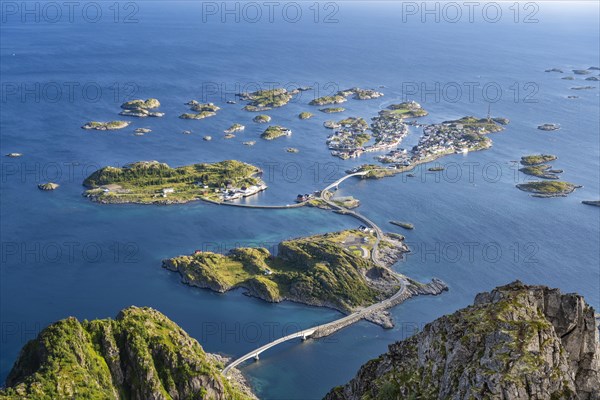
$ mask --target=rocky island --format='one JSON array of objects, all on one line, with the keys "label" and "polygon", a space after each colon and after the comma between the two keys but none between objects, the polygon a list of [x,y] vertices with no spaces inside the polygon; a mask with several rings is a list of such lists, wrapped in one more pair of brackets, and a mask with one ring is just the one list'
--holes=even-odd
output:
[{"label": "rocky island", "polygon": [[300,118],[298,119],[304,120],[312,118],[314,115],[313,113],[307,112],[301,112],[298,117]]},{"label": "rocky island", "polygon": [[236,132],[240,132],[245,130],[245,126],[241,124],[237,123],[235,123],[223,132],[227,133],[225,134],[231,134]]},{"label": "rocky island", "polygon": [[122,104],[121,107],[123,110],[119,115],[144,118],[147,117],[161,117],[165,114],[161,112],[151,111],[150,110],[160,107],[160,103],[156,98],[151,98],[146,100],[138,99],[129,101]]},{"label": "rocky island", "polygon": [[267,123],[271,121],[271,117],[270,116],[261,114],[262,115],[258,115],[253,118],[253,121],[257,123]]},{"label": "rocky island", "polygon": [[97,202],[107,204],[111,203],[168,204],[185,203],[199,199],[213,201],[228,201],[253,195],[267,188],[264,182],[256,176],[262,172],[255,166],[238,161],[230,160],[210,164],[206,163],[196,164],[173,168],[166,164],[155,161],[138,162],[127,165],[121,168],[111,167],[105,167],[93,173],[83,181],[83,185],[89,189],[84,192],[85,197]]},{"label": "rocky island", "polygon": [[324,400],[424,399],[506,399],[521,400],[540,399],[591,400],[600,398],[600,348],[597,323],[594,317],[594,309],[579,295],[562,293],[544,286],[527,286],[518,281],[476,296],[474,305],[440,318],[426,325],[422,331],[407,339],[390,345],[386,353],[364,364],[350,383],[334,388]]},{"label": "rocky island", "polygon": [[559,181],[535,181],[515,185],[517,188],[523,191],[533,193],[532,196],[545,198],[552,197],[564,197],[572,192],[576,189],[582,187],[580,186],[569,182]]},{"label": "rocky island", "polygon": [[[378,302],[391,296],[398,291],[401,283],[398,277],[386,268],[376,265],[370,258],[377,239],[373,233],[357,230],[350,230],[284,241],[279,244],[277,257],[264,248],[237,248],[225,255],[209,252],[197,251],[192,255],[186,255],[164,260],[163,267],[179,273],[184,284],[224,292],[237,288],[244,288],[247,294],[271,302],[289,300],[306,304],[333,308],[346,313]],[[378,245],[380,256],[388,266],[394,263],[408,250],[400,239],[389,236]]]},{"label": "rocky island", "polygon": [[8,400],[77,399],[137,400],[148,399],[203,399],[226,400],[256,400],[238,370],[231,379],[227,379],[220,372],[227,360],[223,357],[205,352],[199,343],[176,324],[158,311],[150,308],[140,308],[132,306],[121,311],[115,319],[101,319],[81,322],[72,317],[54,323],[41,331],[36,339],[30,341],[24,346],[7,379],[5,388],[0,389],[0,398]]},{"label": "rocky island", "polygon": [[318,111],[320,111],[328,114],[344,112],[345,110],[345,108],[341,107],[329,107],[327,108],[323,108]]},{"label": "rocky island", "polygon": [[250,102],[244,107],[244,110],[252,112],[257,112],[270,110],[273,108],[281,107],[289,103],[293,96],[297,91],[288,92],[285,88],[275,88],[277,89],[265,90],[261,90],[250,93],[241,93],[237,95],[243,100]]},{"label": "rocky island", "polygon": [[530,155],[521,157],[520,163],[525,166],[518,170],[525,174],[541,178],[548,179],[559,179],[558,173],[563,172],[560,170],[553,170],[551,166],[544,163],[553,161],[557,159],[557,156],[551,155],[539,154],[541,155]]},{"label": "rocky island", "polygon": [[351,89],[343,90],[337,92],[336,94],[328,96],[323,96],[312,100],[309,104],[323,106],[321,105],[337,104],[342,103],[347,101],[347,97],[352,95],[354,99],[359,100],[366,100],[378,98],[383,96],[384,94],[380,92],[370,89],[352,88]]},{"label": "rocky island", "polygon": [[129,126],[131,122],[125,121],[117,121],[103,122],[91,121],[82,126],[82,129],[89,130],[100,130],[104,131],[109,130],[117,130],[125,128]]},{"label": "rocky island", "polygon": [[261,138],[265,139],[266,140],[272,140],[285,136],[291,136],[292,132],[290,129],[285,128],[281,126],[276,125],[274,126],[270,126],[261,134]]},{"label": "rocky island", "polygon": [[392,104],[386,108],[388,109],[380,111],[380,116],[384,117],[389,116],[397,116],[404,119],[409,118],[415,118],[427,116],[428,112],[422,108],[420,104],[414,101],[410,101],[397,104]]},{"label": "rocky island", "polygon": [[540,130],[547,131],[553,131],[561,129],[559,124],[550,123],[546,123],[541,125],[540,124],[537,128]]}]

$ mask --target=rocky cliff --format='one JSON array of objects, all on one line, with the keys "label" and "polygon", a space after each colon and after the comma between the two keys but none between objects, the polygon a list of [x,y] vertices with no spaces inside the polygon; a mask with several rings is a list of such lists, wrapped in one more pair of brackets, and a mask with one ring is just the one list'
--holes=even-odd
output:
[{"label": "rocky cliff", "polygon": [[426,325],[423,331],[406,340],[390,345],[388,352],[362,366],[356,377],[344,386],[335,388],[326,396],[325,400],[426,399],[551,399],[573,399],[600,400],[600,348],[594,311],[578,294],[562,294],[559,290],[540,286],[526,286],[518,281],[490,292],[477,295],[474,305]]},{"label": "rocky cliff", "polygon": [[235,380],[231,382],[222,376],[219,370],[223,361],[220,357],[205,353],[199,343],[161,313],[149,308],[130,307],[120,312],[116,319],[97,320],[80,322],[73,317],[56,322],[42,331],[37,338],[26,344],[7,379],[6,388],[0,391],[1,399],[127,399],[138,400],[187,399],[244,400],[255,398],[248,390]]}]

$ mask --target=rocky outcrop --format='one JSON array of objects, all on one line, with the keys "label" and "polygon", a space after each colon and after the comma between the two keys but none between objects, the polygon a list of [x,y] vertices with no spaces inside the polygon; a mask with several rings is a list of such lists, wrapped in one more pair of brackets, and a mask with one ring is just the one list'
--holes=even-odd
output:
[{"label": "rocky outcrop", "polygon": [[161,313],[149,308],[130,307],[120,312],[115,320],[108,319],[78,322],[74,317],[58,321],[42,331],[38,337],[26,344],[8,377],[6,383],[7,388],[0,391],[0,398],[13,399],[126,399],[138,400],[196,399],[235,400],[256,399],[246,387],[242,387],[238,379],[230,381],[222,376],[220,369],[226,362],[220,358],[204,352],[199,343]]},{"label": "rocky outcrop", "polygon": [[354,379],[344,386],[335,388],[326,396],[326,400],[414,399],[571,399],[596,400],[600,398],[600,348],[594,310],[578,294],[563,294],[559,290],[541,286],[527,286],[518,281],[476,296],[474,305],[426,325],[423,331],[408,339],[390,345],[387,353],[363,365]]}]

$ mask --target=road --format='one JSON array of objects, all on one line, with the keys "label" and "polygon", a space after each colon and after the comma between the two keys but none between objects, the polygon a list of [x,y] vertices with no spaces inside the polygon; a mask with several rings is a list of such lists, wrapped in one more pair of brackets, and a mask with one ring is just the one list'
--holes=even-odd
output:
[{"label": "road", "polygon": [[361,221],[373,229],[377,239],[371,252],[372,261],[376,264],[387,269],[395,275],[399,277],[400,285],[400,289],[393,295],[385,300],[354,312],[337,320],[324,324],[299,331],[275,340],[249,352],[233,361],[224,368],[222,372],[225,376],[233,368],[250,359],[258,359],[261,353],[277,345],[296,338],[321,337],[327,336],[366,317],[367,315],[390,308],[402,300],[403,296],[407,295],[406,281],[378,260],[377,249],[383,236],[383,231],[372,221],[363,215],[334,203],[329,200],[330,190],[335,187],[350,177],[367,175],[368,171],[364,171],[347,175],[339,179],[322,190],[318,198],[325,202],[335,211],[344,214],[353,216]]}]

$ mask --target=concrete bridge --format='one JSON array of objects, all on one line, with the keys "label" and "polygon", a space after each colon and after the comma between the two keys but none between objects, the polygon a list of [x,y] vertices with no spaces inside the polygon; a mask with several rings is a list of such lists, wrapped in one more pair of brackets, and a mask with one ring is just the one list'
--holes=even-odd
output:
[{"label": "concrete bridge", "polygon": [[281,343],[298,338],[305,340],[310,337],[315,339],[325,337],[354,323],[362,319],[375,312],[384,310],[402,302],[415,294],[407,289],[406,282],[402,279],[400,289],[391,297],[381,302],[359,310],[346,316],[328,323],[303,330],[283,337],[266,344],[245,354],[232,362],[225,367],[222,372],[225,376],[233,368],[246,361],[252,359],[258,360],[261,353]]}]

